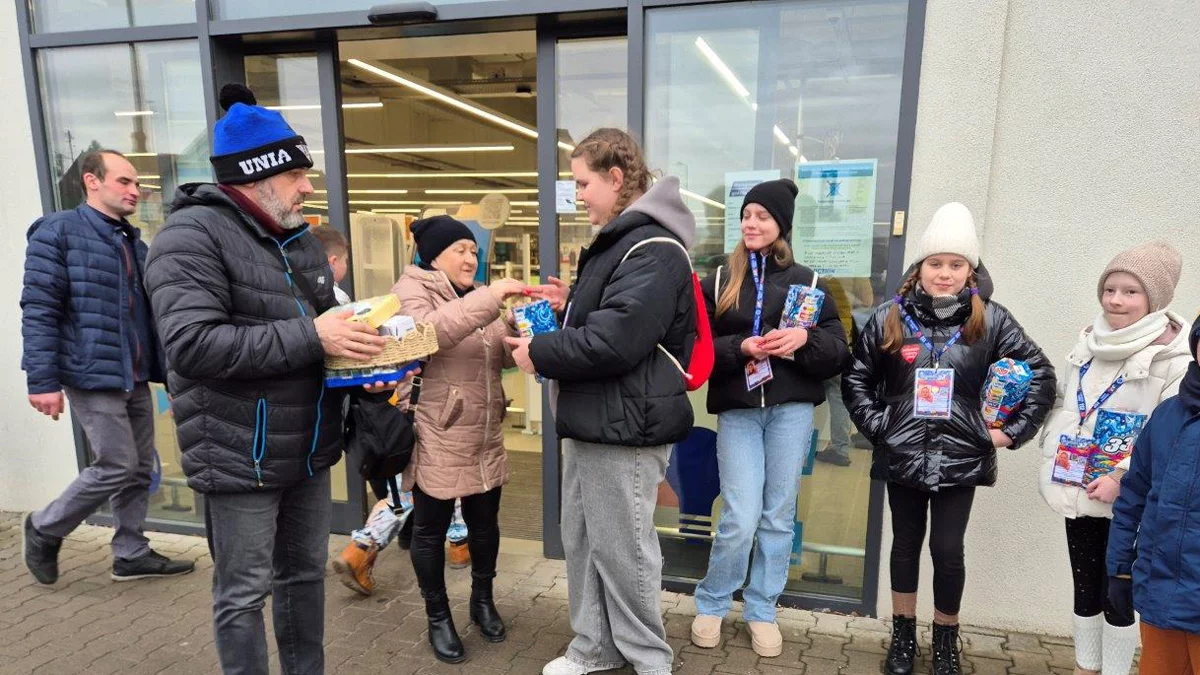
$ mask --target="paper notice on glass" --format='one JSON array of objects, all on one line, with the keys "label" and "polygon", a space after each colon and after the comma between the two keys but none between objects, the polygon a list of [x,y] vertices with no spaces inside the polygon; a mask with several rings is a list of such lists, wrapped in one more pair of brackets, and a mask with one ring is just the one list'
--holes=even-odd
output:
[{"label": "paper notice on glass", "polygon": [[576,183],[572,180],[557,180],[555,183],[555,210],[556,214],[572,214],[577,211],[576,202]]},{"label": "paper notice on glass", "polygon": [[851,277],[867,277],[871,275],[877,173],[877,159],[818,161],[797,164],[796,179],[799,190],[792,239],[796,259],[824,276]]},{"label": "paper notice on glass", "polygon": [[725,222],[724,253],[731,253],[741,239],[741,206],[747,192],[758,183],[781,178],[779,170],[764,170],[763,171],[731,172],[725,174]]}]

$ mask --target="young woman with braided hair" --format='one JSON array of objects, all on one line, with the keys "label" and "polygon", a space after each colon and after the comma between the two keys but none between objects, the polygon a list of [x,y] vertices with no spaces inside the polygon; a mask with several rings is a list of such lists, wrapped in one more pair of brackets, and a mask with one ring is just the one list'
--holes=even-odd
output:
[{"label": "young woman with braided hair", "polygon": [[[990,300],[990,283],[979,261],[980,246],[971,214],[963,204],[949,203],[938,209],[917,248],[918,260],[892,301],[876,309],[854,349],[852,365],[843,376],[843,398],[854,422],[875,448],[871,478],[886,481],[894,535],[890,563],[894,624],[885,670],[888,675],[909,675],[916,655],[916,612],[919,564],[927,520],[931,520],[929,545],[934,567],[933,675],[960,675],[958,617],[965,581],[963,542],[976,487],[994,485],[997,472],[996,448],[1016,448],[1033,439],[1055,401],[1055,375],[1051,363],[1004,306]],[[980,393],[991,365],[1004,357],[1026,362],[1033,371],[1033,385],[1019,408],[998,428],[989,429],[982,418]]]},{"label": "young woman with braided hair", "polygon": [[571,166],[581,201],[597,234],[579,259],[578,278],[571,289],[557,279],[532,291],[563,314],[563,329],[528,339],[510,339],[518,366],[547,378],[557,433],[563,440],[562,537],[567,562],[571,623],[576,634],[565,655],[544,666],[543,675],[579,675],[631,665],[639,675],[670,675],[674,653],[666,640],[660,608],[662,558],[653,519],[658,484],[663,480],[672,445],[687,438],[694,420],[679,363],[688,363],[696,330],[696,303],[688,254],[695,230],[694,216],[681,199],[678,179],[669,176],[650,186],[650,173],[635,141],[624,131],[603,128],[586,137],[573,152]]}]

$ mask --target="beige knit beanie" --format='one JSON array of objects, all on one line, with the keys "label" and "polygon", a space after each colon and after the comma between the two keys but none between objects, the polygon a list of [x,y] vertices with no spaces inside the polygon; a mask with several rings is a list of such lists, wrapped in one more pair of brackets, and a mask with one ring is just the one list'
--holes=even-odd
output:
[{"label": "beige knit beanie", "polygon": [[941,206],[935,213],[916,248],[916,260],[921,261],[933,255],[942,254],[957,254],[968,260],[972,268],[978,268],[981,248],[972,214],[966,206],[957,202],[951,202]]},{"label": "beige knit beanie", "polygon": [[1155,241],[1143,245],[1128,249],[1116,255],[1102,273],[1098,285],[1098,298],[1103,299],[1105,282],[1110,275],[1117,272],[1125,272],[1137,278],[1148,298],[1150,312],[1156,312],[1167,308],[1171,303],[1182,272],[1182,258],[1179,252],[1164,241]]}]

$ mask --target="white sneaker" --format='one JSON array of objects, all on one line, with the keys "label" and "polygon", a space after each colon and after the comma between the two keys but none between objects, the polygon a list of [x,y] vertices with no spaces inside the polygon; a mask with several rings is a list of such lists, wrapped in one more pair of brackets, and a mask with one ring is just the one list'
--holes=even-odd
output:
[{"label": "white sneaker", "polygon": [[564,655],[545,665],[542,671],[542,675],[586,675],[590,673],[616,669],[616,667],[610,668],[589,668],[569,660]]}]

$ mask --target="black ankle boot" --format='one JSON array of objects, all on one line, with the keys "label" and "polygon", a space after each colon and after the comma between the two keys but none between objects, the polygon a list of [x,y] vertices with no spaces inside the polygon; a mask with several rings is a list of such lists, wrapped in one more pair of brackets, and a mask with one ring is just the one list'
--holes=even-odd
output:
[{"label": "black ankle boot", "polygon": [[959,629],[958,625],[948,626],[934,623],[932,640],[933,644],[933,675],[962,675],[960,660],[961,649],[960,644]]},{"label": "black ankle boot", "polygon": [[885,668],[886,675],[912,675],[915,659],[919,654],[916,635],[916,619],[897,615],[893,617],[893,627],[891,640],[888,651]]},{"label": "black ankle boot", "polygon": [[425,597],[428,626],[429,640],[436,658],[440,661],[453,664],[462,662],[466,657],[463,645],[456,631],[451,614],[448,600],[445,591]]},{"label": "black ankle boot", "polygon": [[504,641],[506,637],[506,628],[493,601],[493,586],[492,579],[473,579],[470,605],[470,621],[479,626],[481,635],[485,640],[496,643]]}]

